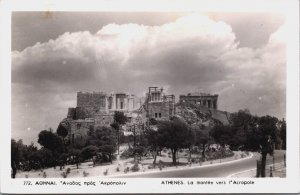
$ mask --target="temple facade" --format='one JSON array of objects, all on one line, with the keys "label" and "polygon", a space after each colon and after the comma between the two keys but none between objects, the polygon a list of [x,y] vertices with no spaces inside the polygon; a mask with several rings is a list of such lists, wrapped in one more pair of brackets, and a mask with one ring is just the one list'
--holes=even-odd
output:
[{"label": "temple facade", "polygon": [[210,95],[212,94],[202,93],[189,93],[186,95],[180,95],[179,100],[180,103],[189,103],[204,106],[208,108],[217,109],[218,109],[218,95],[216,94]]}]

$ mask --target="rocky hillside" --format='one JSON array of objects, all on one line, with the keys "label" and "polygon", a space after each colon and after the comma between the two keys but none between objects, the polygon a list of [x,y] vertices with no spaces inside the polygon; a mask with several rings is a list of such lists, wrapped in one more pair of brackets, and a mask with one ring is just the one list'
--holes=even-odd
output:
[{"label": "rocky hillside", "polygon": [[212,127],[216,124],[221,123],[225,125],[229,124],[229,120],[230,113],[227,112],[214,109],[210,109],[206,107],[200,105],[188,104],[177,104],[176,107],[176,116],[183,119],[184,120],[189,124],[191,125],[195,125],[199,126],[200,125],[206,127]]}]

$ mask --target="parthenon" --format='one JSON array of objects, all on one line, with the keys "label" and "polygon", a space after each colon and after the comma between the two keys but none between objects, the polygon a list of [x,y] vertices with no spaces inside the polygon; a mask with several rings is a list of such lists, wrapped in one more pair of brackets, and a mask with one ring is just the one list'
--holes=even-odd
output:
[{"label": "parthenon", "polygon": [[190,103],[199,105],[204,106],[208,108],[218,109],[218,105],[217,103],[218,99],[218,95],[216,94],[213,95],[205,93],[189,93],[186,95],[180,95],[179,100],[180,103]]}]

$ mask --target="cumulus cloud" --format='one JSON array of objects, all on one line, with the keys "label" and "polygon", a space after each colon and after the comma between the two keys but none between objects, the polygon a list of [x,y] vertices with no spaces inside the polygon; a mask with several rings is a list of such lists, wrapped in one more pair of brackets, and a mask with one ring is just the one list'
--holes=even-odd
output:
[{"label": "cumulus cloud", "polygon": [[[53,127],[66,115],[67,107],[75,106],[76,91],[127,91],[142,96],[149,86],[157,85],[167,87],[169,92],[177,95],[201,89],[205,92],[218,93],[220,109],[231,111],[236,111],[243,108],[248,108],[255,114],[269,114],[281,117],[285,115],[285,46],[283,38],[284,31],[283,27],[270,36],[269,42],[262,47],[254,49],[240,46],[230,25],[223,22],[216,22],[205,16],[194,14],[179,18],[172,23],[168,23],[158,26],[149,26],[137,24],[109,24],[101,28],[97,33],[93,34],[87,31],[70,33],[66,32],[54,40],[43,43],[38,43],[20,52],[16,51],[12,52],[12,78],[13,128],[20,133],[25,126],[35,124],[34,130],[39,131],[46,123]],[[33,110],[24,109],[25,104]]]}]

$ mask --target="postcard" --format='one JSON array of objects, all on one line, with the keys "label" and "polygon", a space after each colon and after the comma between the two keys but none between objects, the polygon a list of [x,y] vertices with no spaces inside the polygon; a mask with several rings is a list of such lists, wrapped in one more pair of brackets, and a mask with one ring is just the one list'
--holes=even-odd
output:
[{"label": "postcard", "polygon": [[10,194],[63,193],[232,193],[299,193],[299,40],[299,2],[295,0],[285,1],[136,1],[95,1],[1,1],[1,12],[1,97],[1,192]]}]

